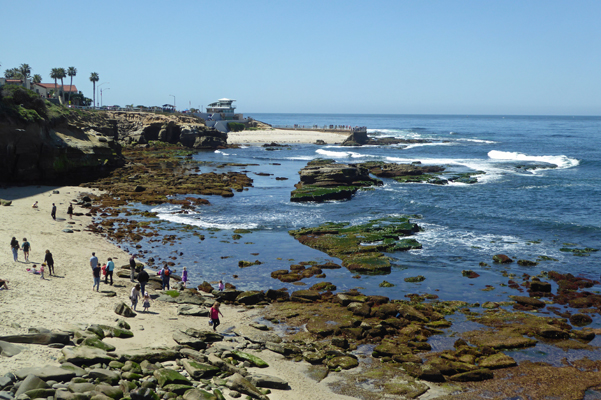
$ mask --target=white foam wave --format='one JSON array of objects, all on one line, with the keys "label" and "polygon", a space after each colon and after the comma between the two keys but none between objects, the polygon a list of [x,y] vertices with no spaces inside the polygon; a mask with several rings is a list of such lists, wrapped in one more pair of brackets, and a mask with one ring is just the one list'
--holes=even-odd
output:
[{"label": "white foam wave", "polygon": [[488,144],[496,144],[497,142],[489,140],[479,139],[470,139],[465,138],[461,139],[455,139],[458,141],[470,142]]},{"label": "white foam wave", "polygon": [[246,223],[227,221],[229,222],[212,221],[191,217],[190,214],[185,215],[185,214],[160,213],[156,215],[160,219],[175,223],[196,226],[206,229],[211,228],[215,228],[223,230],[246,229],[256,229],[259,225],[255,223]]},{"label": "white foam wave", "polygon": [[317,153],[327,157],[336,158],[357,158],[372,157],[371,155],[367,155],[349,151],[330,151],[322,149],[319,149],[315,151]]},{"label": "white foam wave", "polygon": [[309,161],[314,159],[316,157],[310,156],[295,156],[293,157],[285,157],[284,159],[288,160],[299,161]]},{"label": "white foam wave", "polygon": [[456,143],[450,142],[430,142],[426,143],[416,143],[405,145],[404,149],[406,150],[408,149],[420,147],[433,146],[452,146],[456,145]]},{"label": "white foam wave", "polygon": [[214,154],[220,154],[224,156],[237,155],[233,153],[227,153],[223,151],[219,150],[215,150]]},{"label": "white foam wave", "polygon": [[579,160],[562,155],[556,156],[533,156],[516,152],[508,152],[493,150],[488,153],[489,158],[496,160],[519,161],[527,161],[542,162],[554,165],[556,165],[558,169],[564,169],[574,167],[579,165]]}]

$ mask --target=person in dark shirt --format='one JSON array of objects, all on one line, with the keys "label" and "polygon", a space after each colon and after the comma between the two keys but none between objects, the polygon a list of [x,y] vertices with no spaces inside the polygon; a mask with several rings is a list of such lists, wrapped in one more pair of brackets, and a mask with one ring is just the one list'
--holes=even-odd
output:
[{"label": "person in dark shirt", "polygon": [[54,269],[54,264],[53,257],[49,250],[47,250],[46,249],[45,254],[44,262],[47,264],[49,272],[49,275],[53,275],[55,274]]},{"label": "person in dark shirt", "polygon": [[145,288],[146,285],[149,279],[149,275],[148,274],[145,270],[143,266],[142,266],[140,271],[138,275],[138,280],[140,284],[141,288],[141,292],[142,294],[146,293]]},{"label": "person in dark shirt", "polygon": [[94,282],[93,289],[93,291],[95,286],[96,288],[97,293],[99,291],[100,279],[101,268],[98,264],[97,263],[95,267],[93,267],[93,274]]},{"label": "person in dark shirt", "polygon": [[135,255],[132,255],[129,261],[130,267],[130,278],[131,282],[135,282],[134,278],[135,276],[135,270],[136,266]]}]

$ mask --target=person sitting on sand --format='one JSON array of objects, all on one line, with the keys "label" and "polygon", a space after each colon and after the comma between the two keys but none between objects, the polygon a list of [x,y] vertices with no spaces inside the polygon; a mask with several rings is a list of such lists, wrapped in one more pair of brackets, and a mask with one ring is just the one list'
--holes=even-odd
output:
[{"label": "person sitting on sand", "polygon": [[32,208],[38,208],[38,201],[35,201],[33,205],[32,204]]},{"label": "person sitting on sand", "polygon": [[0,290],[2,289],[9,290],[8,285],[7,287],[7,283],[10,281],[6,280],[0,279]]},{"label": "person sitting on sand", "polygon": [[26,271],[34,274],[40,274],[40,273],[37,268],[37,265],[34,264],[32,268],[27,268]]}]

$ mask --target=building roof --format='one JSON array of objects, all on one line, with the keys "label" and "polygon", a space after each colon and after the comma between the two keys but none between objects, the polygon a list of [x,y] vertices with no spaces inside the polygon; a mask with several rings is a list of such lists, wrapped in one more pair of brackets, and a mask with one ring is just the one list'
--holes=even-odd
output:
[{"label": "building roof", "polygon": [[[62,85],[58,84],[57,83],[56,88],[61,88],[65,92],[73,92],[77,93],[78,91],[75,85],[66,85],[60,86]],[[46,89],[54,90],[55,88],[55,84],[53,83],[34,83],[34,85],[37,85],[42,87]]]}]

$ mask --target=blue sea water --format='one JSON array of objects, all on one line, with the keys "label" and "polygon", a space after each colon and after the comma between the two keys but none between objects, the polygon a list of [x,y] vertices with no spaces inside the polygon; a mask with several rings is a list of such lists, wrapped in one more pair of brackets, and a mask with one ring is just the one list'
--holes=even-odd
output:
[{"label": "blue sea water", "polygon": [[[165,230],[191,225],[206,237],[202,242],[192,234],[177,233],[181,238],[173,247],[144,241],[147,256],[163,260],[176,256],[177,268],[187,265],[192,285],[221,279],[245,290],[287,287],[291,292],[325,280],[333,283],[341,290],[356,288],[367,294],[378,294],[400,299],[410,293],[432,293],[444,300],[464,300],[469,302],[502,301],[521,292],[506,286],[510,278],[521,284],[523,274],[533,275],[552,270],[599,280],[601,252],[592,252],[586,257],[578,257],[560,248],[601,248],[601,117],[396,115],[274,114],[250,114],[254,118],[273,125],[338,125],[367,126],[370,136],[427,139],[428,143],[388,146],[343,147],[332,143],[327,145],[297,144],[274,151],[254,146],[200,153],[193,157],[201,161],[253,164],[245,167],[219,167],[209,164],[200,168],[202,172],[245,171],[255,181],[253,187],[230,198],[208,197],[212,205],[200,207],[191,214],[178,213],[180,206],[166,205],[145,208],[157,212]],[[339,260],[300,244],[288,234],[288,230],[317,225],[329,221],[359,224],[372,219],[396,215],[416,215],[415,221],[424,229],[414,237],[423,244],[423,249],[391,254],[394,264],[391,274],[354,277],[347,269],[325,270],[326,279],[304,279],[305,287],[283,283],[270,277],[270,273],[302,261]],[[290,193],[299,179],[298,171],[314,158],[332,158],[341,163],[380,161],[446,166],[448,173],[483,171],[476,184],[453,183],[448,185],[402,184],[389,179],[375,190],[361,191],[350,201],[309,204],[290,203]],[[541,261],[536,267],[522,267],[515,263],[501,266],[492,263],[492,255],[503,253],[514,259],[536,260],[541,255],[557,260]],[[237,267],[240,260],[259,260],[262,264],[244,268]],[[420,283],[405,283],[404,278],[421,274],[427,279]],[[481,277],[474,279],[463,278],[461,270],[476,271]],[[232,238],[235,229],[249,229],[240,239]],[[396,285],[390,288],[378,287],[383,279]],[[599,291],[599,285],[588,290]]]}]

